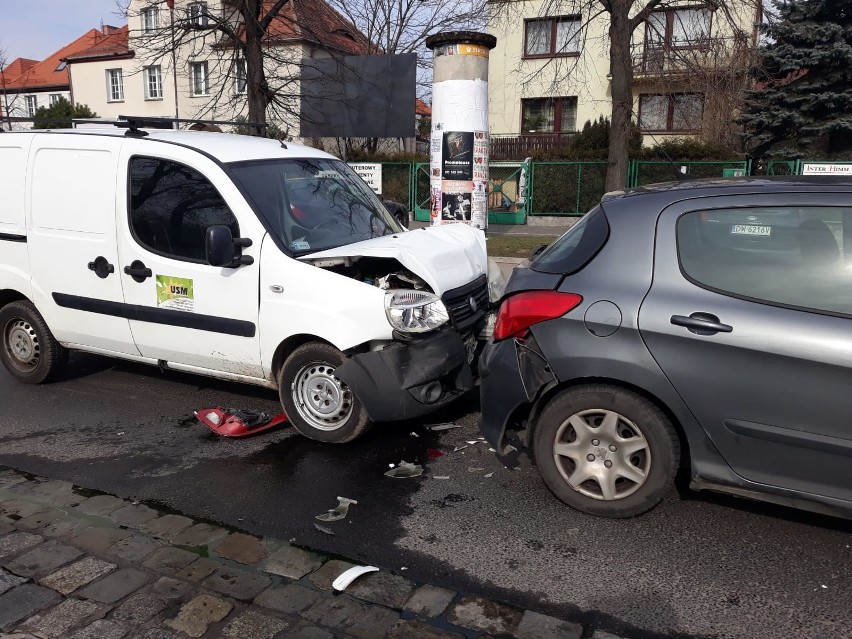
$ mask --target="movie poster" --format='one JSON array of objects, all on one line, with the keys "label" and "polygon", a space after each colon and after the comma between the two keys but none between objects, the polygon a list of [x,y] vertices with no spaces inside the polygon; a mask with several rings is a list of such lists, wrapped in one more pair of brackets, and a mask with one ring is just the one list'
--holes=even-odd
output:
[{"label": "movie poster", "polygon": [[443,132],[442,159],[442,176],[443,180],[466,181],[472,180],[473,175],[474,147],[474,132]]}]

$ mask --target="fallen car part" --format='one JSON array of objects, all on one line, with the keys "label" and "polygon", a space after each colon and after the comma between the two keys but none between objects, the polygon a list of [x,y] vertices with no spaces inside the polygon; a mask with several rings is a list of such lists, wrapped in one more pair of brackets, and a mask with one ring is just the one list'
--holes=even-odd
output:
[{"label": "fallen car part", "polygon": [[335,536],[335,532],[328,528],[315,523],[314,525],[315,529],[324,534],[332,536]]},{"label": "fallen car part", "polygon": [[356,566],[345,571],[334,580],[332,585],[335,591],[344,591],[354,580],[363,575],[372,572],[380,571],[378,567],[370,566]]},{"label": "fallen car part", "polygon": [[252,435],[268,430],[285,422],[287,418],[284,412],[272,418],[266,412],[231,408],[213,407],[194,411],[195,417],[203,424],[220,436],[236,438]]},{"label": "fallen car part", "polygon": [[444,456],[443,452],[437,449],[429,448],[426,452],[428,457],[431,459],[435,459]]},{"label": "fallen car part", "polygon": [[423,474],[424,470],[422,466],[403,461],[401,461],[396,467],[384,473],[386,476],[396,478],[408,478],[417,477]]},{"label": "fallen car part", "polygon": [[436,432],[443,431],[456,428],[460,428],[462,426],[451,423],[442,423],[440,424],[426,425],[425,428],[432,431]]},{"label": "fallen car part", "polygon": [[329,522],[338,521],[345,518],[347,516],[350,505],[357,505],[358,501],[347,498],[338,496],[338,505],[334,508],[329,510],[325,513],[315,517],[318,521]]}]

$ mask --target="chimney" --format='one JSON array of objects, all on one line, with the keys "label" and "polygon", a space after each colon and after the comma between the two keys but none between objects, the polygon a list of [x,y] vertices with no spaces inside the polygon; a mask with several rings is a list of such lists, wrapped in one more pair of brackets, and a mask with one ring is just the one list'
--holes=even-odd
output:
[{"label": "chimney", "polygon": [[103,35],[107,36],[119,30],[119,28],[114,26],[108,25],[103,25],[102,29]]}]

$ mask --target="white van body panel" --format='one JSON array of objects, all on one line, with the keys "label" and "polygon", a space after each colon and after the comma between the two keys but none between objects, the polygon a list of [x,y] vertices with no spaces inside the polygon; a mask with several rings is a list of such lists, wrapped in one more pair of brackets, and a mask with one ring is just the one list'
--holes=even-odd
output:
[{"label": "white van body panel", "polygon": [[[266,376],[272,376],[272,360],[279,345],[289,337],[296,335],[312,335],[330,343],[342,352],[371,341],[391,340],[392,330],[384,311],[384,290],[293,259],[283,254],[275,245],[271,237],[267,236],[264,241],[261,257],[260,317],[261,352]],[[281,287],[282,293],[274,292],[273,287]]]},{"label": "white van body panel", "polygon": [[4,176],[0,183],[0,234],[3,256],[0,262],[0,290],[10,289],[31,298],[31,286],[28,251],[26,241],[27,236],[25,206],[27,157],[33,134],[23,134],[19,136],[0,136],[0,176]]},{"label": "white van body panel", "polygon": [[423,279],[439,295],[468,283],[487,272],[487,264],[484,232],[464,224],[454,224],[409,231],[394,235],[384,236],[307,255],[299,258],[305,260],[340,257],[369,257],[394,259]]},{"label": "white van body panel", "polygon": [[[138,356],[127,318],[95,314],[79,309],[81,301],[94,300],[121,305],[124,301],[116,239],[116,207],[125,189],[116,183],[118,156],[124,138],[90,136],[38,135],[33,138],[27,169],[28,244],[32,282],[32,299],[58,341],[65,344],[77,344]],[[112,265],[114,272],[102,279],[88,265],[100,257]]]},{"label": "white van body panel", "polygon": [[[122,271],[126,304],[133,308],[141,307],[149,319],[131,319],[130,324],[136,344],[143,356],[178,364],[258,378],[263,377],[257,328],[260,251],[265,229],[234,184],[216,163],[194,150],[177,145],[152,143],[147,139],[128,139],[120,157],[120,179],[125,184],[130,184],[128,175],[130,162],[135,157],[154,158],[169,167],[188,167],[200,173],[218,192],[238,222],[240,235],[252,241],[252,246],[244,249],[242,254],[254,258],[254,263],[236,268],[222,268],[155,253],[138,240],[131,228],[127,197],[117,204],[118,240],[122,268],[139,261],[152,271],[152,275],[140,283]],[[164,312],[157,290],[174,278],[189,281],[193,290],[192,308],[187,311],[187,326],[171,325],[156,321]],[[228,333],[236,322],[250,328],[251,335]],[[191,321],[202,318],[212,323],[211,330],[200,329]],[[157,182],[159,188],[169,188],[166,182]]]}]

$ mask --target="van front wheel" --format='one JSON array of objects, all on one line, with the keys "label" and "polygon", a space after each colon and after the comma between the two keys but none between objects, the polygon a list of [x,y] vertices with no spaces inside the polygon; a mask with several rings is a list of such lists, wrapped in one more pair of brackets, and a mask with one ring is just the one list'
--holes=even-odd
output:
[{"label": "van front wheel", "polygon": [[316,342],[303,345],[294,350],[284,363],[279,376],[279,395],[288,419],[299,432],[312,439],[330,443],[343,443],[353,440],[365,432],[370,424],[366,410],[348,386],[334,375],[335,369],[345,361],[345,356],[332,346]]},{"label": "van front wheel", "polygon": [[53,336],[41,315],[29,301],[18,301],[7,304],[0,311],[0,360],[13,377],[22,382],[32,384],[39,384],[55,377],[63,368],[67,359],[67,351]]}]

